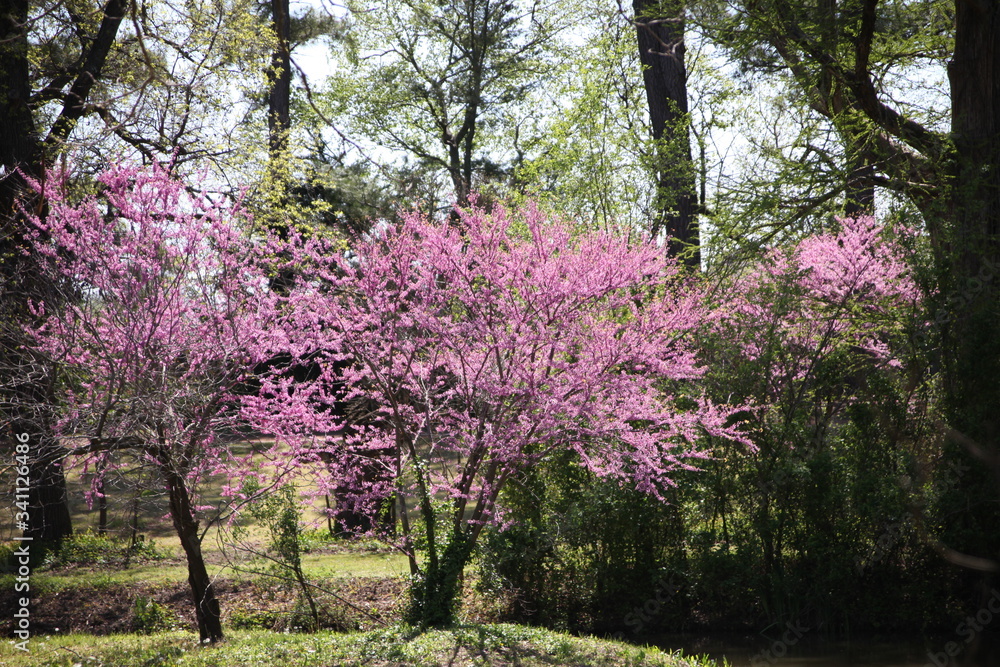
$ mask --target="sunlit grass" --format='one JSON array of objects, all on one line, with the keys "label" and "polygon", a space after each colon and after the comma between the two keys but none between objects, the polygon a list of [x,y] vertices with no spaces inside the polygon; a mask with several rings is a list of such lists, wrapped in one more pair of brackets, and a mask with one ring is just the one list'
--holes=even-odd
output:
[{"label": "sunlit grass", "polygon": [[518,665],[529,667],[562,665],[695,667],[715,667],[715,663],[703,658],[685,658],[648,647],[642,648],[616,642],[576,637],[535,628],[511,625],[472,625],[418,634],[403,625],[365,633],[341,634],[326,632],[311,634],[291,634],[257,631],[232,631],[226,641],[216,646],[200,646],[194,633],[173,632],[147,636],[119,635],[100,637],[85,635],[67,635],[30,639],[26,653],[5,642],[0,647],[0,663],[12,667],[99,665],[106,667],[132,667],[139,665],[210,667],[256,667],[260,665],[327,667],[335,665]]}]

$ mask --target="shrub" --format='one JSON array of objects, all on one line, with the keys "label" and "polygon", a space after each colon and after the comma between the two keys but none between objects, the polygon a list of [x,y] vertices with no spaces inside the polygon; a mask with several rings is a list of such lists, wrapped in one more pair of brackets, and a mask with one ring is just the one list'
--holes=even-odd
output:
[{"label": "shrub", "polygon": [[142,539],[132,542],[110,535],[95,533],[87,531],[70,536],[62,541],[58,547],[49,556],[46,564],[52,566],[82,565],[120,567],[136,561],[160,560],[167,557],[166,553],[155,545],[154,541]]},{"label": "shrub", "polygon": [[138,634],[149,635],[176,629],[177,619],[173,611],[167,607],[146,596],[137,596],[133,608],[133,615],[131,627],[132,631]]}]

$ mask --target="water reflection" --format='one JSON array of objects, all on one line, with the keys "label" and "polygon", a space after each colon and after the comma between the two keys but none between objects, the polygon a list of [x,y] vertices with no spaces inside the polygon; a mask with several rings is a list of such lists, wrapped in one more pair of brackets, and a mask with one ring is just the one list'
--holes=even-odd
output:
[{"label": "water reflection", "polygon": [[[873,642],[869,641],[833,642],[805,638],[792,644],[779,640],[768,643],[757,637],[719,637],[661,636],[646,640],[649,644],[668,650],[681,650],[687,655],[707,655],[722,665],[724,660],[734,667],[935,667],[923,642],[919,641]],[[958,667],[957,659],[952,659],[947,663],[936,667]]]}]

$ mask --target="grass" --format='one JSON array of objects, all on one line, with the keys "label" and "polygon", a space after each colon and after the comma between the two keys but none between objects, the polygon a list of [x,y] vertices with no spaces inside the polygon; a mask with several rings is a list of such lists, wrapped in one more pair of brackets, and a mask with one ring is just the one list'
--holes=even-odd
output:
[{"label": "grass", "polygon": [[[134,562],[128,568],[104,566],[98,574],[88,568],[59,567],[47,572],[45,568],[34,569],[33,580],[56,587],[93,584],[95,577],[122,584],[142,583],[163,584],[187,581],[187,567],[183,552],[168,513],[167,500],[156,479],[146,480],[140,485],[146,488],[135,498],[134,480],[111,478],[107,483],[109,535],[128,541],[131,536],[134,510],[138,507],[137,533],[165,559],[154,562]],[[309,550],[303,557],[303,566],[310,576],[323,579],[347,577],[400,577],[409,574],[408,562],[402,554],[384,548],[377,550],[364,543],[355,544],[328,538],[325,517],[316,509],[303,507],[303,522],[319,527],[310,531]],[[83,499],[90,486],[90,477],[75,468],[67,471],[68,500],[75,536],[86,536],[97,531],[99,511],[97,507],[90,508]],[[214,521],[205,532],[202,547],[210,575],[231,578],[240,578],[230,565],[233,541],[231,534]],[[226,507],[222,489],[227,480],[217,475],[200,484],[198,503],[204,507]],[[12,470],[0,468],[0,500],[12,502],[12,495],[5,490],[13,488]],[[0,544],[17,533],[11,521],[12,513],[0,513]],[[268,539],[262,528],[249,521],[245,525],[247,539],[259,546]],[[232,445],[235,455],[246,455],[256,443],[243,442]],[[298,483],[305,491],[315,491],[303,479]],[[202,520],[211,520],[213,511],[202,512]],[[86,565],[100,565],[94,558]]]},{"label": "grass", "polygon": [[[168,561],[133,565],[126,569],[110,569],[97,572],[91,568],[69,569],[62,568],[48,572],[36,571],[32,573],[32,585],[47,585],[53,588],[67,586],[92,585],[98,580],[106,583],[131,584],[138,583],[163,584],[187,581],[187,565],[185,561],[179,559]],[[367,577],[402,577],[410,573],[405,557],[396,553],[370,554],[335,553],[331,554],[311,554],[303,558],[303,568],[311,579],[329,579]],[[229,565],[209,562],[208,567],[210,576],[235,579],[241,578],[239,572]],[[0,575],[0,585],[6,585],[5,575]]]},{"label": "grass", "polygon": [[[291,634],[258,629],[251,622],[233,630],[236,615],[254,621],[261,610],[237,608],[224,599],[222,607],[230,612],[227,640],[217,646],[201,646],[192,632],[174,631],[143,635],[126,634],[106,635],[60,634],[31,637],[27,652],[18,650],[12,641],[0,641],[0,664],[11,667],[56,666],[75,667],[216,666],[234,667],[266,664],[298,666],[373,665],[522,665],[528,667],[579,665],[690,667],[715,667],[711,661],[668,654],[654,648],[641,648],[617,642],[581,638],[517,625],[465,625],[453,629],[417,634],[402,624],[371,631],[342,634],[326,631],[313,634]],[[138,528],[155,560],[137,559],[123,568],[110,546],[85,532],[96,528],[98,512],[79,501],[89,481],[72,471],[67,478],[74,529],[83,539],[73,546],[83,554],[78,561],[64,559],[33,569],[31,578],[32,596],[71,588],[98,589],[135,585],[155,586],[187,582],[187,566],[166,510],[165,500],[153,482],[139,498]],[[405,556],[370,544],[330,540],[318,513],[303,517],[321,527],[309,532],[302,566],[312,581],[328,581],[339,591],[338,581],[349,587],[364,578],[400,580],[410,572]],[[231,552],[231,535],[213,525],[202,542],[211,575],[233,580],[254,581],[254,575],[233,568],[227,552]],[[135,501],[127,488],[108,484],[110,529],[121,538],[129,538]],[[221,507],[221,478],[205,483],[198,503]],[[254,542],[267,540],[259,526],[249,526],[247,534]],[[0,540],[15,533],[9,522],[0,521]],[[13,575],[0,575],[0,588],[13,587]],[[262,598],[252,601],[272,612],[274,604]]]},{"label": "grass", "polygon": [[176,665],[196,667],[256,667],[263,664],[303,667],[418,665],[423,666],[454,665],[546,667],[576,665],[636,667],[716,667],[715,663],[703,658],[692,658],[663,652],[655,648],[634,646],[612,641],[575,637],[546,630],[521,626],[497,624],[493,625],[470,625],[418,634],[402,625],[365,633],[343,634],[324,632],[313,634],[291,634],[257,631],[232,631],[225,642],[215,646],[200,646],[192,633],[174,632],[151,635],[116,635],[105,637],[82,635],[51,636],[29,640],[27,654],[6,642],[0,645],[0,663],[12,667],[74,666],[87,667],[170,667]]},{"label": "grass", "polygon": [[[110,475],[105,484],[109,533],[128,539],[131,533],[134,516],[138,508],[137,524],[138,532],[148,540],[154,540],[158,547],[180,557],[183,551],[169,515],[168,500],[161,480],[141,466],[132,464],[128,455],[123,455],[126,471],[120,476]],[[85,473],[78,464],[66,469],[67,502],[74,533],[96,532],[99,524],[99,511],[96,501],[92,508],[85,500],[86,494],[91,490],[92,474]],[[230,480],[220,475],[207,477],[198,485],[196,502],[200,506],[199,519],[208,527],[203,540],[203,547],[208,555],[215,549],[219,538],[225,536],[225,531],[220,531],[213,508],[225,510],[227,502],[222,489]],[[13,467],[0,467],[0,506],[11,507],[13,502]],[[20,533],[13,527],[13,513],[0,513],[0,542]],[[317,508],[303,507],[303,522],[326,526],[325,517]],[[234,456],[245,456],[262,444],[257,442],[239,442],[229,445]],[[304,491],[315,492],[315,488],[305,478],[289,480]]]}]

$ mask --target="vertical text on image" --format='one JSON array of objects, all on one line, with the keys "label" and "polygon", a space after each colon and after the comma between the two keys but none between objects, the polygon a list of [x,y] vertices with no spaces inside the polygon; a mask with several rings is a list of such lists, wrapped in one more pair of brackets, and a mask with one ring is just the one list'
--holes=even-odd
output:
[{"label": "vertical text on image", "polygon": [[28,433],[20,433],[16,435],[17,442],[15,449],[15,470],[16,476],[14,510],[15,527],[23,534],[13,539],[22,543],[13,553],[13,564],[15,568],[14,591],[23,594],[17,601],[14,617],[14,636],[21,641],[11,641],[15,648],[27,652],[30,635],[29,605],[30,601],[30,543],[32,537],[24,534],[29,530],[28,498],[29,486],[29,471],[30,437]]}]

